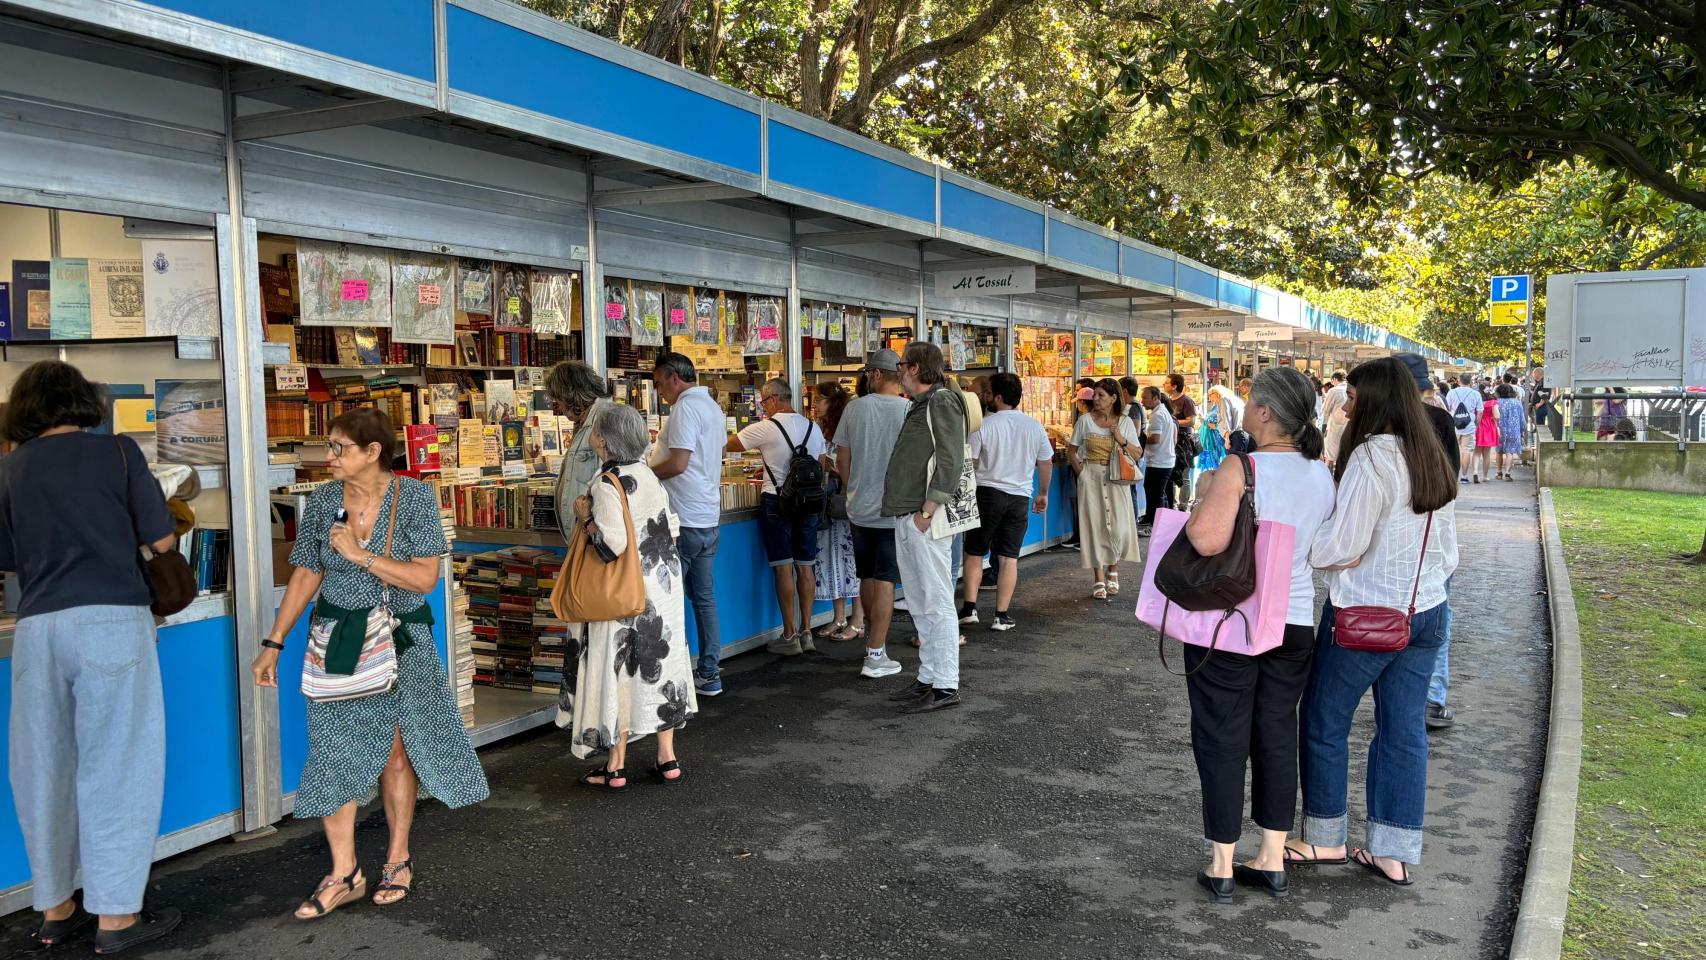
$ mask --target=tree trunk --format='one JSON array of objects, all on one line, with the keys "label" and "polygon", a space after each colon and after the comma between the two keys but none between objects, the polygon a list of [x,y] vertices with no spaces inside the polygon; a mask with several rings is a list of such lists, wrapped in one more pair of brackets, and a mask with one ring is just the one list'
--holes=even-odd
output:
[{"label": "tree trunk", "polygon": [[679,55],[691,12],[691,0],[664,0],[653,18],[639,47],[642,52],[673,62],[680,63]]},{"label": "tree trunk", "polygon": [[699,53],[699,72],[712,78],[716,78],[716,69],[728,28],[723,19],[723,0],[711,0],[707,7],[707,35]]},{"label": "tree trunk", "polygon": [[1692,555],[1682,555],[1681,559],[1687,563],[1699,565],[1706,565],[1706,534],[1703,534],[1703,538],[1701,548],[1699,552]]}]

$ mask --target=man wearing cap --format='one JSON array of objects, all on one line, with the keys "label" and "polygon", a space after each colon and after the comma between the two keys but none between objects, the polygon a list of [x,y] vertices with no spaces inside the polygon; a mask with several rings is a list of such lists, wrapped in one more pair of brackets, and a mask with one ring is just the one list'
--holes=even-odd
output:
[{"label": "man wearing cap", "polygon": [[886,639],[893,613],[894,587],[900,580],[895,548],[895,518],[881,516],[885,475],[910,404],[903,396],[898,355],[886,347],[870,355],[865,371],[869,393],[849,402],[836,429],[837,470],[846,480],[846,500],[854,547],[856,572],[861,581],[859,601],[865,614],[867,647],[860,674],[867,678],[882,678],[901,672],[901,665],[886,655]]},{"label": "man wearing cap", "polygon": [[[1428,418],[1454,472],[1461,471],[1461,457],[1454,416],[1435,401],[1435,387],[1424,358],[1414,353],[1401,353],[1394,356],[1408,368],[1415,380]],[[1449,652],[1453,619],[1450,603],[1451,578],[1446,580],[1446,600],[1444,607],[1442,632],[1443,636],[1427,693],[1426,724],[1430,730],[1453,726],[1455,716],[1447,706],[1449,675]]]}]

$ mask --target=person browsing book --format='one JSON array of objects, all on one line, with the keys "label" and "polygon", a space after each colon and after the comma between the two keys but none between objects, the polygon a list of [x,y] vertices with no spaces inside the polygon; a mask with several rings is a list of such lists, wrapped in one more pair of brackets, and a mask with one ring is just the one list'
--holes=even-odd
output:
[{"label": "person browsing book", "polygon": [[681,526],[677,544],[686,589],[693,606],[699,638],[699,656],[693,673],[698,692],[705,697],[721,694],[720,633],[713,579],[714,560],[719,543],[722,460],[727,433],[725,415],[707,388],[697,384],[697,373],[690,357],[672,351],[659,356],[652,373],[661,399],[671,407],[658,442],[658,455],[651,470],[662,483]]}]

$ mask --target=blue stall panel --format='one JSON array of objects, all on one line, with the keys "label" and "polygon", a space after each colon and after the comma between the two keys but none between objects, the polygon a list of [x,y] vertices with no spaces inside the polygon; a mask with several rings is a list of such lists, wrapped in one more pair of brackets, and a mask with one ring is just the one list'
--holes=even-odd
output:
[{"label": "blue stall panel", "polygon": [[530,110],[557,119],[756,175],[761,171],[761,120],[757,113],[452,5],[448,11],[449,81],[454,90]]},{"label": "blue stall panel", "polygon": [[1119,267],[1119,242],[1104,235],[1056,219],[1049,225],[1049,255],[1117,274]]},{"label": "blue stall panel", "polygon": [[1219,279],[1218,288],[1218,300],[1224,305],[1250,310],[1254,310],[1254,288],[1224,277]]},{"label": "blue stall panel", "polygon": [[1216,300],[1218,295],[1218,277],[1214,274],[1183,263],[1178,263],[1177,285],[1180,290],[1194,294],[1212,301]]},{"label": "blue stall panel", "polygon": [[433,3],[428,0],[364,0],[358,3],[311,0],[289,3],[241,3],[230,0],[150,0],[156,6],[430,82],[435,79]]},{"label": "blue stall panel", "polygon": [[935,222],[935,177],[904,165],[773,120],[769,123],[770,181],[812,191],[860,205],[930,223]]},{"label": "blue stall panel", "polygon": [[[158,650],[166,710],[166,774],[160,833],[166,835],[241,809],[240,737],[237,704],[234,620],[227,616],[161,629]],[[0,890],[28,882],[30,875],[11,790],[6,752],[0,750]],[[0,728],[9,728],[12,693],[11,658],[0,659]]]},{"label": "blue stall panel", "polygon": [[942,226],[1041,252],[1044,247],[1044,215],[1016,204],[972,190],[944,179],[941,189]]},{"label": "blue stall panel", "polygon": [[[1053,539],[1069,535],[1074,528],[1071,493],[1074,489],[1075,480],[1068,465],[1061,464],[1054,465],[1048,504],[1043,514],[1030,514],[1026,534],[1022,542],[1022,547],[1031,547]],[[1037,481],[1033,480],[1033,491]]]},{"label": "blue stall panel", "polygon": [[[308,749],[306,701],[300,690],[302,664],[313,608],[312,603],[285,639],[286,649],[280,653],[278,661],[281,789],[284,794],[294,793],[298,788]],[[436,589],[426,597],[436,622],[433,628],[433,639],[441,661],[447,663],[447,613],[444,606],[442,589]]]},{"label": "blue stall panel", "polygon": [[1138,279],[1165,287],[1172,287],[1174,280],[1174,261],[1170,258],[1158,255],[1142,248],[1126,245],[1123,251],[1123,275]]}]

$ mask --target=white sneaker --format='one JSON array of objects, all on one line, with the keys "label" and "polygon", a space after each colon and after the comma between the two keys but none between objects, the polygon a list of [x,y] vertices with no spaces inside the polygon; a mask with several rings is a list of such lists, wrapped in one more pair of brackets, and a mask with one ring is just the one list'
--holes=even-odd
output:
[{"label": "white sneaker", "polygon": [[861,671],[861,676],[866,678],[877,679],[888,677],[901,672],[903,666],[886,655],[879,659],[866,656],[862,658],[864,662]]}]

